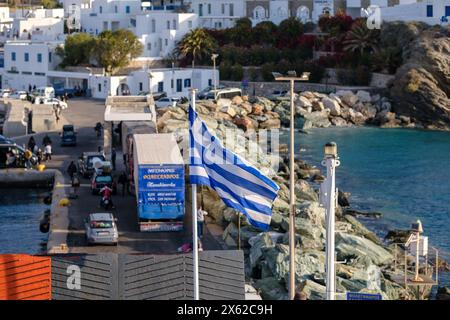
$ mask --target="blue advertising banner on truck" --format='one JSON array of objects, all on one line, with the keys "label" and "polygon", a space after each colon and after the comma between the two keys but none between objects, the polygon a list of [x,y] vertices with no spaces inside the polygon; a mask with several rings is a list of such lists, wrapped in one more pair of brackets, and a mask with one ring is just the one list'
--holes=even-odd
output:
[{"label": "blue advertising banner on truck", "polygon": [[185,194],[184,169],[184,165],[139,165],[138,194],[138,213],[140,219],[151,220],[150,223],[140,222],[141,227],[141,231],[175,231],[182,230],[183,226],[184,208]]}]

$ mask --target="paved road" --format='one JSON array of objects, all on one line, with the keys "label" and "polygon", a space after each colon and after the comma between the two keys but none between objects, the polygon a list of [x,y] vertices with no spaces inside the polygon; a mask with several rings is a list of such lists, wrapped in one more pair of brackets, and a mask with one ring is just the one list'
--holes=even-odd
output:
[{"label": "paved road", "polygon": [[[116,208],[110,211],[118,218],[119,246],[87,246],[84,230],[84,219],[92,212],[104,212],[99,207],[100,196],[91,195],[88,179],[81,179],[82,187],[78,190],[79,198],[72,201],[69,211],[70,224],[67,242],[70,253],[99,253],[104,252],[127,253],[151,253],[156,254],[161,253],[175,253],[178,247],[191,239],[191,222],[187,213],[184,232],[178,232],[142,233],[138,231],[135,197],[130,195],[122,197],[120,187],[118,194],[112,197]],[[57,132],[50,133],[49,135],[53,142],[53,153],[52,160],[46,163],[46,167],[58,169],[65,175],[67,186],[70,180],[66,170],[71,160],[76,161],[83,151],[96,151],[98,147],[103,144],[102,140],[97,138],[93,128],[97,122],[103,122],[104,102],[100,101],[83,99],[72,99],[68,103],[70,107],[62,112],[63,121],[74,125],[77,132],[77,147],[59,147],[59,136]],[[205,250],[220,249],[223,247],[217,239],[207,232],[204,241]],[[118,151],[117,158],[117,169],[114,175],[119,175],[123,169],[122,156]],[[35,134],[37,143],[41,143],[44,134]],[[190,204],[187,202],[186,213],[190,212]],[[17,141],[25,144],[27,139],[21,139]],[[186,199],[191,198],[186,192]]]}]

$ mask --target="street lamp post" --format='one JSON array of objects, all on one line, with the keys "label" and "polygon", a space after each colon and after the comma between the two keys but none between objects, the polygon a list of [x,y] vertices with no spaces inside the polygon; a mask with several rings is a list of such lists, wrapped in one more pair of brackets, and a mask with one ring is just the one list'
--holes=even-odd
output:
[{"label": "street lamp post", "polygon": [[327,176],[325,180],[321,185],[321,204],[325,206],[326,210],[326,289],[326,294],[327,300],[335,300],[335,215],[336,199],[335,176],[335,168],[340,165],[340,162],[337,153],[337,146],[335,142],[330,142],[324,145],[325,156],[321,164],[327,168]]},{"label": "street lamp post", "polygon": [[217,59],[219,55],[217,54],[212,54],[211,58],[213,61],[213,78],[214,94],[215,99],[216,97],[216,91],[217,87],[216,78],[216,72],[215,74],[216,68],[216,59]]},{"label": "street lamp post", "polygon": [[295,132],[294,123],[295,116],[294,95],[294,85],[295,81],[305,81],[309,80],[309,73],[303,73],[301,77],[298,77],[295,71],[289,71],[287,76],[283,76],[282,74],[275,72],[272,73],[276,81],[290,81],[290,167],[289,165],[290,173],[290,194],[289,217],[289,251],[290,255],[289,260],[289,299],[292,300],[295,294],[295,183],[294,160],[295,150],[294,137]]}]

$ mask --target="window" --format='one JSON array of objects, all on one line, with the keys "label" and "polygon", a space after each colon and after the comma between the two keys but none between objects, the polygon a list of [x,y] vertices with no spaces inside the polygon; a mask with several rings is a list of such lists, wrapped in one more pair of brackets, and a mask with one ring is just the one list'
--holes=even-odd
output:
[{"label": "window", "polygon": [[208,7],[208,13],[210,16],[211,12],[211,5],[209,2]]},{"label": "window", "polygon": [[172,24],[172,29],[176,30],[177,28],[177,24],[175,19],[173,19]]},{"label": "window", "polygon": [[188,25],[189,29],[192,29],[192,21],[188,21]]},{"label": "window", "polygon": [[141,82],[139,82],[139,91],[143,91],[143,83]]},{"label": "window", "polygon": [[177,79],[176,82],[176,91],[178,92],[182,92],[182,79]]},{"label": "window", "polygon": [[151,24],[152,31],[150,32],[155,33],[156,31],[156,26],[155,19],[152,19]]},{"label": "window", "polygon": [[230,3],[229,6],[229,8],[230,16],[234,16],[234,4]]},{"label": "window", "polygon": [[165,46],[168,46],[168,39],[165,39]]},{"label": "window", "polygon": [[114,8],[114,12],[117,13],[118,13],[118,9],[117,4]]},{"label": "window", "polygon": [[12,61],[16,61],[16,54],[17,53],[13,52],[11,54],[11,59]]},{"label": "window", "polygon": [[190,88],[191,86],[191,79],[184,79],[184,87],[186,88]]},{"label": "window", "polygon": [[98,92],[101,92],[101,84],[98,84]]},{"label": "window", "polygon": [[99,9],[99,13],[102,13],[102,6],[100,6]]},{"label": "window", "polygon": [[433,5],[427,5],[427,17],[433,17]]},{"label": "window", "polygon": [[224,16],[225,12],[225,4],[222,4],[221,7],[221,12]]},{"label": "window", "polygon": [[450,16],[450,6],[445,6],[445,16],[448,17]]},{"label": "window", "polygon": [[129,14],[130,12],[130,6],[126,6],[126,13]]},{"label": "window", "polygon": [[170,30],[170,21],[168,21],[166,22],[167,26],[167,29]]},{"label": "window", "polygon": [[212,79],[208,79],[208,86],[211,87],[212,87]]},{"label": "window", "polygon": [[174,81],[175,80],[171,79],[171,87],[173,90],[174,86]]},{"label": "window", "polygon": [[152,46],[150,42],[148,43],[147,44],[147,50],[150,51],[152,50]]},{"label": "window", "polygon": [[50,64],[52,61],[52,52],[49,52],[48,55],[48,60]]},{"label": "window", "polygon": [[203,4],[199,4],[199,16],[203,16]]},{"label": "window", "polygon": [[163,92],[164,90],[164,83],[162,82],[158,82],[158,92]]},{"label": "window", "polygon": [[47,74],[40,72],[35,72],[34,74],[38,76],[44,76]]},{"label": "window", "polygon": [[42,61],[42,55],[43,54],[39,53],[37,55],[37,60],[40,64]]},{"label": "window", "polygon": [[24,56],[24,61],[27,62],[29,61],[29,53],[25,53]]}]

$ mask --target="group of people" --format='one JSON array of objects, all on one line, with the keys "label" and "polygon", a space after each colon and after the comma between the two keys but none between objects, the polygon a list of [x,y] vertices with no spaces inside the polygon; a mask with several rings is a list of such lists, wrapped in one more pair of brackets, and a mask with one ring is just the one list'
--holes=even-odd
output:
[{"label": "group of people", "polygon": [[[46,134],[43,139],[42,142],[43,149],[38,146],[33,136],[30,137],[28,142],[27,149],[29,151],[33,153],[37,156],[39,164],[43,161],[47,161],[52,159],[52,141],[50,137]],[[31,153],[30,156],[31,158]]]}]

